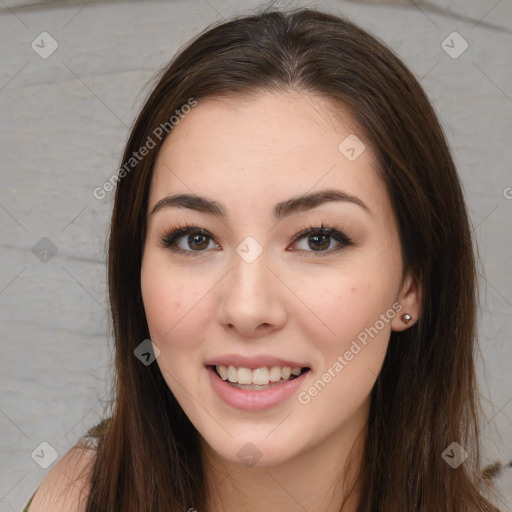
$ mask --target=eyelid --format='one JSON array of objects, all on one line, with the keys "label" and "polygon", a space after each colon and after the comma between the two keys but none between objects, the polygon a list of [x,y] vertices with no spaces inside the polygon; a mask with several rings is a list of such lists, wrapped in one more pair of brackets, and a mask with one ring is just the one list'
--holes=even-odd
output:
[{"label": "eyelid", "polygon": [[300,231],[292,238],[292,243],[300,239],[309,234],[318,234],[329,235],[333,234],[336,235],[340,235],[348,245],[353,243],[351,239],[344,233],[342,231],[330,226],[326,226],[325,227],[323,223],[319,226],[315,226],[311,225],[308,227]]}]

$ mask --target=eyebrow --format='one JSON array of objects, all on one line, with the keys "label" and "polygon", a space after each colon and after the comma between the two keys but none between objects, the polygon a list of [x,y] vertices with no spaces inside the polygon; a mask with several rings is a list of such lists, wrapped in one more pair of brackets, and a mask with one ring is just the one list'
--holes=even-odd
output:
[{"label": "eyebrow", "polygon": [[[358,205],[368,213],[373,215],[370,209],[362,200],[357,197],[335,189],[328,189],[291,198],[276,204],[273,209],[273,216],[275,220],[279,220],[290,215],[309,210],[329,202],[346,202]],[[165,197],[159,200],[153,208],[150,214],[154,214],[161,210],[171,208],[185,208],[214,215],[223,218],[227,217],[227,210],[221,203],[193,194],[178,194]]]}]

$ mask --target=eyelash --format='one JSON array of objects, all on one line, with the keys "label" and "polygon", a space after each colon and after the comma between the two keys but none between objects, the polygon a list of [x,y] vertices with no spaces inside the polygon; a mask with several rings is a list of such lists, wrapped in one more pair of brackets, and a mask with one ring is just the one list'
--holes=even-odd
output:
[{"label": "eyelash", "polygon": [[[199,256],[204,250],[195,251],[179,249],[176,245],[176,241],[182,236],[188,234],[198,234],[208,238],[214,240],[210,232],[195,225],[187,224],[180,226],[176,226],[172,228],[162,237],[161,242],[162,246],[169,249],[174,252],[183,254],[193,257]],[[351,246],[355,245],[351,238],[334,228],[326,227],[322,224],[320,227],[316,226],[310,226],[302,230],[293,237],[292,242],[293,243],[309,235],[322,235],[331,237],[340,244],[337,248],[326,251],[312,251],[298,250],[302,252],[314,253],[315,257],[336,252],[345,247]]]}]

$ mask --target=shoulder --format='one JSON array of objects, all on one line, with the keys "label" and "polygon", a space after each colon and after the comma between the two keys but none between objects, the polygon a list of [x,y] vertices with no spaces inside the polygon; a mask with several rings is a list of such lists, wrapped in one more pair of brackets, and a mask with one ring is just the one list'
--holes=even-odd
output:
[{"label": "shoulder", "polygon": [[90,485],[90,477],[95,459],[96,451],[87,446],[77,445],[67,452],[48,473],[34,495],[27,509],[28,512],[84,512]]}]

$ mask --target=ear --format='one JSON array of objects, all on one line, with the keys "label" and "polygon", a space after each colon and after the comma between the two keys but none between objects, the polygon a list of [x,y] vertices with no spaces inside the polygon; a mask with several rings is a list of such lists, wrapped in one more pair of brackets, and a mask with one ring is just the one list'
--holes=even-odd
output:
[{"label": "ear", "polygon": [[[408,273],[403,281],[402,287],[396,300],[402,307],[398,313],[393,319],[391,323],[391,327],[393,331],[403,331],[414,324],[420,316],[422,304],[422,288],[417,277],[411,272]],[[411,320],[406,323],[401,317],[405,314],[412,316]]]}]

